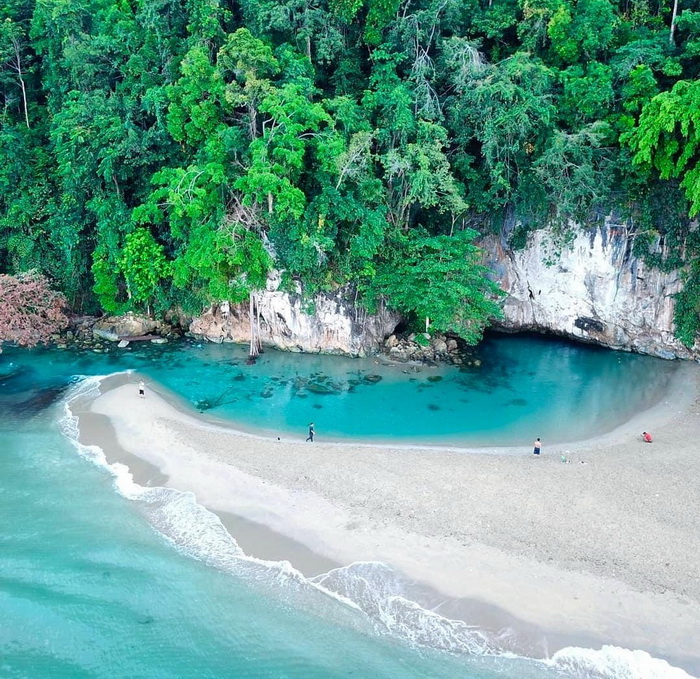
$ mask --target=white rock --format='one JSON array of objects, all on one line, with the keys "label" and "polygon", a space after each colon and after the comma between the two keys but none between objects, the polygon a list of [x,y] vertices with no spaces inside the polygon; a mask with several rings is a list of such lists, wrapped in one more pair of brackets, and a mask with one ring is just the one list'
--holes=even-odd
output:
[{"label": "white rock", "polygon": [[[343,297],[343,290],[339,289],[333,293],[319,294],[313,298],[313,313],[305,313],[310,306],[300,295],[279,291],[264,291],[256,295],[256,304],[260,317],[260,338],[263,344],[294,352],[342,354],[353,356],[367,355],[378,349],[386,336],[393,332],[401,316],[382,307],[373,315],[355,307]],[[249,303],[245,302],[239,305],[230,305],[228,314],[224,315],[218,305],[214,305],[192,321],[189,329],[192,334],[217,342],[223,341],[248,342],[250,337]]]},{"label": "white rock", "polygon": [[507,249],[502,238],[490,237],[481,242],[488,255],[487,265],[494,270],[496,278],[507,294],[503,306],[505,317],[503,327],[510,330],[530,330],[550,332],[619,349],[636,351],[664,357],[690,357],[700,351],[699,345],[692,353],[675,338],[673,320],[675,297],[683,285],[678,272],[665,273],[651,267],[631,254],[634,235],[627,225],[607,218],[603,226],[586,232],[573,224],[569,227],[575,235],[568,245],[556,247],[551,233],[547,228],[531,232],[526,249],[514,251]]}]

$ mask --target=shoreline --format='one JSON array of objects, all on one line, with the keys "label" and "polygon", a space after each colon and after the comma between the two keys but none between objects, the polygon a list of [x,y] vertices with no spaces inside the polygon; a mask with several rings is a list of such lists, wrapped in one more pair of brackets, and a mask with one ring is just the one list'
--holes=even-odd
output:
[{"label": "shoreline", "polygon": [[[558,455],[545,448],[542,460],[523,454],[523,448],[468,449],[337,442],[306,444],[298,440],[268,438],[243,433],[193,413],[159,388],[133,409],[136,375],[121,375],[103,380],[102,393],[79,417],[82,443],[101,445],[109,461],[128,465],[137,482],[194,491],[199,502],[223,518],[228,530],[252,556],[287,558],[291,554],[305,575],[317,575],[332,566],[361,561],[383,561],[429,589],[426,598],[441,614],[466,620],[495,634],[504,628],[516,631],[512,649],[532,657],[545,657],[562,647],[611,644],[645,651],[693,672],[700,673],[700,653],[691,644],[700,632],[698,569],[689,557],[700,545],[698,530],[681,515],[693,515],[693,488],[673,488],[677,501],[691,501],[686,512],[655,506],[672,500],[652,502],[638,492],[653,489],[649,482],[692,484],[682,469],[674,470],[668,459],[690,462],[693,432],[698,432],[698,366],[681,366],[673,387],[661,403],[613,431],[591,440],[558,445],[577,463],[562,466]],[[646,447],[638,439],[641,424],[655,435],[655,443]],[[632,543],[645,532],[640,512],[654,541],[641,548]],[[619,489],[626,475],[632,489]],[[621,493],[623,503],[610,499]],[[599,554],[595,545],[607,542]]]},{"label": "shoreline", "polygon": [[[625,421],[602,433],[582,439],[549,442],[545,441],[543,451],[549,454],[575,451],[627,440],[631,437],[639,437],[644,430],[653,431],[666,425],[671,419],[688,410],[700,395],[700,362],[677,361],[678,367],[663,395],[662,399]],[[149,380],[146,388],[160,397],[179,412],[197,421],[199,426],[206,426],[255,440],[296,444],[304,441],[307,429],[303,426],[300,432],[292,437],[288,433],[248,428],[245,424],[205,411],[199,411],[187,400],[161,383],[154,382]],[[315,444],[333,447],[345,447],[394,450],[446,452],[474,454],[519,455],[531,453],[532,447],[529,440],[522,445],[489,445],[475,446],[458,444],[406,443],[379,439],[371,441],[329,438],[323,435]],[[403,364],[386,364],[399,369]]]}]

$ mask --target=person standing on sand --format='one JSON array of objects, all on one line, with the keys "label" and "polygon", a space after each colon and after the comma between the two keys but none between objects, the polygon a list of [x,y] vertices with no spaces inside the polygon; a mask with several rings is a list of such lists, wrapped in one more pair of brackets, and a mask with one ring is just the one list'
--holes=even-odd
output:
[{"label": "person standing on sand", "polygon": [[145,384],[143,380],[142,379],[139,383],[138,390],[139,395],[141,398],[145,398]]},{"label": "person standing on sand", "polygon": [[540,455],[541,449],[541,439],[538,437],[534,443],[534,447],[533,454],[536,455]]},{"label": "person standing on sand", "polygon": [[310,442],[309,441],[313,442],[315,434],[314,424],[313,422],[309,424],[308,435],[306,442]]}]

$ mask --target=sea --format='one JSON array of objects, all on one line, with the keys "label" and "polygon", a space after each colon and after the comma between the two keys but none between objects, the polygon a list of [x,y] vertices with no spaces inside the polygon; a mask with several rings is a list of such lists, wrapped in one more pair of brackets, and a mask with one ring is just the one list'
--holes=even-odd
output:
[{"label": "sea", "polygon": [[687,679],[691,675],[640,649],[571,647],[539,659],[518,656],[470,622],[451,620],[420,606],[403,590],[400,578],[382,563],[357,563],[308,579],[285,561],[265,561],[243,551],[221,523],[190,494],[167,488],[137,486],[124,465],[108,463],[99,447],[81,445],[71,403],[98,394],[102,377],[129,370],[199,413],[256,433],[305,437],[308,423],[314,420],[318,439],[475,446],[521,446],[528,450],[535,435],[546,441],[573,441],[608,431],[663,399],[677,364],[544,338],[491,336],[480,346],[474,366],[388,366],[377,360],[267,352],[248,366],[246,348],[185,341],[163,345],[138,344],[105,352],[3,347],[0,363],[0,678],[229,678],[290,679],[353,678],[538,679]]}]

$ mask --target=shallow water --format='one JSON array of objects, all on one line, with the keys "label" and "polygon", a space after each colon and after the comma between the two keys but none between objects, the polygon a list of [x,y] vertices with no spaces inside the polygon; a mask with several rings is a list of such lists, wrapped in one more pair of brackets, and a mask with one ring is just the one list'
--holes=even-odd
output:
[{"label": "shallow water", "polygon": [[[182,397],[201,412],[233,420],[241,428],[279,435],[306,436],[306,425],[313,420],[317,435],[324,439],[345,439],[481,446],[529,444],[538,435],[547,443],[579,440],[608,431],[658,401],[679,364],[667,361],[543,338],[498,336],[486,340],[480,347],[481,367],[386,366],[375,359],[357,359],[267,351],[255,365],[246,365],[246,347],[190,342],[159,346],[138,344],[106,354],[61,352],[56,351],[6,352],[3,365],[26,371],[7,383],[18,390],[26,383],[43,382],[47,388],[62,385],[72,374],[94,375],[134,368]],[[30,395],[25,401],[32,407]]]},{"label": "shallow water", "polygon": [[[483,352],[483,361],[494,358],[475,389],[475,374],[442,368],[411,375],[363,361],[268,353],[257,366],[245,366],[243,350],[222,346],[146,347],[115,355],[6,351],[0,358],[0,511],[4,521],[0,542],[0,676],[13,678],[174,677],[328,678],[341,677],[494,679],[546,679],[551,677],[656,679],[687,676],[646,655],[619,650],[566,649],[547,663],[502,654],[499,645],[475,629],[421,609],[402,596],[401,584],[382,564],[358,564],[309,581],[284,563],[264,563],[246,557],[212,514],[179,491],[135,486],[124,468],[104,464],[100,450],[76,446],[68,404],[76,393],[98,384],[95,380],[76,381],[73,374],[101,374],[133,367],[201,406],[234,389],[209,411],[219,416],[232,415],[249,426],[292,432],[313,413],[319,430],[327,433],[325,414],[332,413],[336,436],[387,437],[399,421],[419,436],[504,443],[490,434],[507,415],[532,406],[531,415],[553,430],[552,408],[534,408],[543,395],[562,399],[567,383],[592,366],[598,371],[587,382],[637,380],[637,392],[653,401],[674,366],[649,359],[585,352],[585,358],[567,346],[525,341],[525,358],[517,356],[517,339],[505,338]],[[447,402],[457,394],[470,399],[471,408],[499,399],[505,405],[448,427]],[[337,395],[308,390],[299,379],[348,384]],[[581,388],[581,402],[591,403],[588,415],[603,412]],[[585,425],[600,430],[617,422],[590,420]],[[411,408],[385,408],[392,396]],[[513,432],[525,426],[523,419],[503,426]],[[381,374],[379,383],[362,381],[365,374]],[[424,418],[409,417],[425,405]],[[540,380],[528,379],[532,370],[540,371]]]}]

